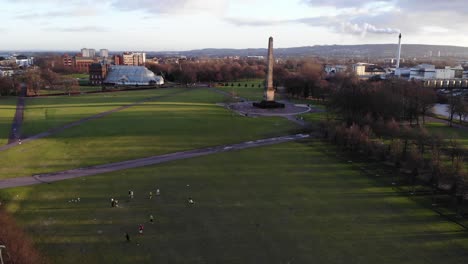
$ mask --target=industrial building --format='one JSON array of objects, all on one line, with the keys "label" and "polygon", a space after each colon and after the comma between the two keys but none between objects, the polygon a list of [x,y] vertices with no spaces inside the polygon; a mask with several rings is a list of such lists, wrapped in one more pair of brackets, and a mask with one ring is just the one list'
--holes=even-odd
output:
[{"label": "industrial building", "polygon": [[109,67],[109,71],[107,72],[107,76],[104,81],[104,85],[111,85],[109,86],[122,85],[146,86],[153,85],[163,85],[164,81],[163,77],[155,75],[154,73],[143,66],[122,66],[117,65]]},{"label": "industrial building", "polygon": [[376,76],[383,76],[387,74],[387,72],[383,68],[375,64],[363,63],[352,64],[352,69],[353,71],[359,78],[364,79],[370,78]]},{"label": "industrial building", "polygon": [[329,75],[331,75],[339,73],[345,73],[347,71],[348,67],[344,65],[325,65],[324,67],[324,71]]},{"label": "industrial building", "polygon": [[417,66],[410,69],[410,77],[408,77],[412,80],[422,80],[437,79],[441,80],[452,79],[456,78],[455,75],[456,71],[450,67],[446,67],[442,69],[436,69],[435,65],[426,64],[422,64]]}]

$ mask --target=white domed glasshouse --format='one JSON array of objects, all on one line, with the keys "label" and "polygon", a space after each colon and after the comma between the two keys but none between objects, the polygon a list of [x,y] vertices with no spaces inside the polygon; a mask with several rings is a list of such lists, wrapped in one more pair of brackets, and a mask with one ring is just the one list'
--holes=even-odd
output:
[{"label": "white domed glasshouse", "polygon": [[104,82],[105,85],[135,85],[140,86],[159,85],[163,85],[164,81],[163,77],[155,75],[154,73],[143,66],[124,66],[116,65],[109,68],[108,74]]}]

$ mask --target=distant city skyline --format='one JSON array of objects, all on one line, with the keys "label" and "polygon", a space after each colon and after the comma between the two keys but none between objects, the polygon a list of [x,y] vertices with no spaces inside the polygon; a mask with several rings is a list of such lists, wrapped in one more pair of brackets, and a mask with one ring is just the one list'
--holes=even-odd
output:
[{"label": "distant city skyline", "polygon": [[468,9],[464,0],[426,2],[422,0],[383,0],[379,1],[359,0],[330,0],[326,1],[312,0],[279,1],[257,0],[108,0],[99,1],[81,0],[0,0],[0,6],[2,10],[2,21],[0,25],[0,50],[79,50],[86,48],[117,50],[152,51],[179,51],[208,48],[266,48],[268,36],[274,36],[276,48],[337,44],[339,45],[397,43],[399,31],[403,32],[403,44],[422,44],[468,46],[468,34],[464,14]]}]

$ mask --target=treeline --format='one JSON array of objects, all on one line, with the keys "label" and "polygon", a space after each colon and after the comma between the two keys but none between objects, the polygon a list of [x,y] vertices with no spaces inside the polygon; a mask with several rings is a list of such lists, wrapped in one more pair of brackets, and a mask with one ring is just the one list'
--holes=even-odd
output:
[{"label": "treeline", "polygon": [[223,60],[222,61],[214,60],[211,61],[198,63],[190,61],[182,62],[178,64],[148,64],[147,67],[155,73],[158,74],[163,75],[166,80],[174,82],[186,83],[205,82],[218,82],[235,81],[241,79],[246,79],[265,78],[266,66],[264,61],[250,60],[246,61],[242,60],[237,61]]},{"label": "treeline", "polygon": [[[397,170],[396,174],[403,172],[404,180],[413,187],[419,184],[430,186],[435,194],[441,191],[456,196],[458,205],[463,202],[464,197],[468,197],[468,175],[466,171],[467,167],[465,161],[468,151],[457,139],[428,131],[422,124],[425,117],[436,102],[436,95],[433,89],[424,87],[421,83],[394,79],[376,82],[372,81],[361,81],[351,76],[336,76],[326,80],[326,91],[326,104],[329,118],[321,124],[320,130],[324,138],[344,151],[348,151],[356,155],[360,155],[369,160],[376,160],[392,164]],[[458,97],[458,102],[464,98]]]},{"label": "treeline", "polygon": [[377,82],[361,81],[350,77],[346,77],[337,82],[337,77],[333,77],[329,86],[329,93],[327,106],[329,110],[337,114],[345,120],[347,124],[356,123],[362,123],[364,119],[370,119],[376,121],[380,119],[387,120],[394,119],[398,121],[408,121],[410,125],[413,123],[419,124],[421,117],[424,124],[425,117],[436,102],[437,97],[435,91],[429,88],[425,88],[421,82],[408,81],[395,79]]},{"label": "treeline", "polygon": [[79,91],[79,86],[78,81],[74,78],[65,77],[49,69],[44,69],[32,68],[24,71],[22,74],[10,76],[0,77],[0,95],[4,96],[17,95],[19,94],[23,85],[27,88],[27,95],[38,95],[40,90],[41,89],[46,88],[54,90],[59,90],[67,93]]}]

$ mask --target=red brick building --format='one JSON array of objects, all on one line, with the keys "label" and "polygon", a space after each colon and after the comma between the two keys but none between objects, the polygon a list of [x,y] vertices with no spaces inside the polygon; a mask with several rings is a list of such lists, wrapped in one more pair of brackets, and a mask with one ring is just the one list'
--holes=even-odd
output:
[{"label": "red brick building", "polygon": [[123,60],[122,56],[118,55],[115,55],[114,58],[114,64],[117,65],[121,65],[123,64]]},{"label": "red brick building", "polygon": [[62,56],[62,60],[63,66],[68,67],[73,67],[73,57],[72,57],[67,54],[66,54]]},{"label": "red brick building", "polygon": [[100,63],[94,63],[89,66],[89,70],[90,78],[89,78],[91,86],[92,85],[101,85],[107,76],[108,69],[108,65],[104,65]]}]

